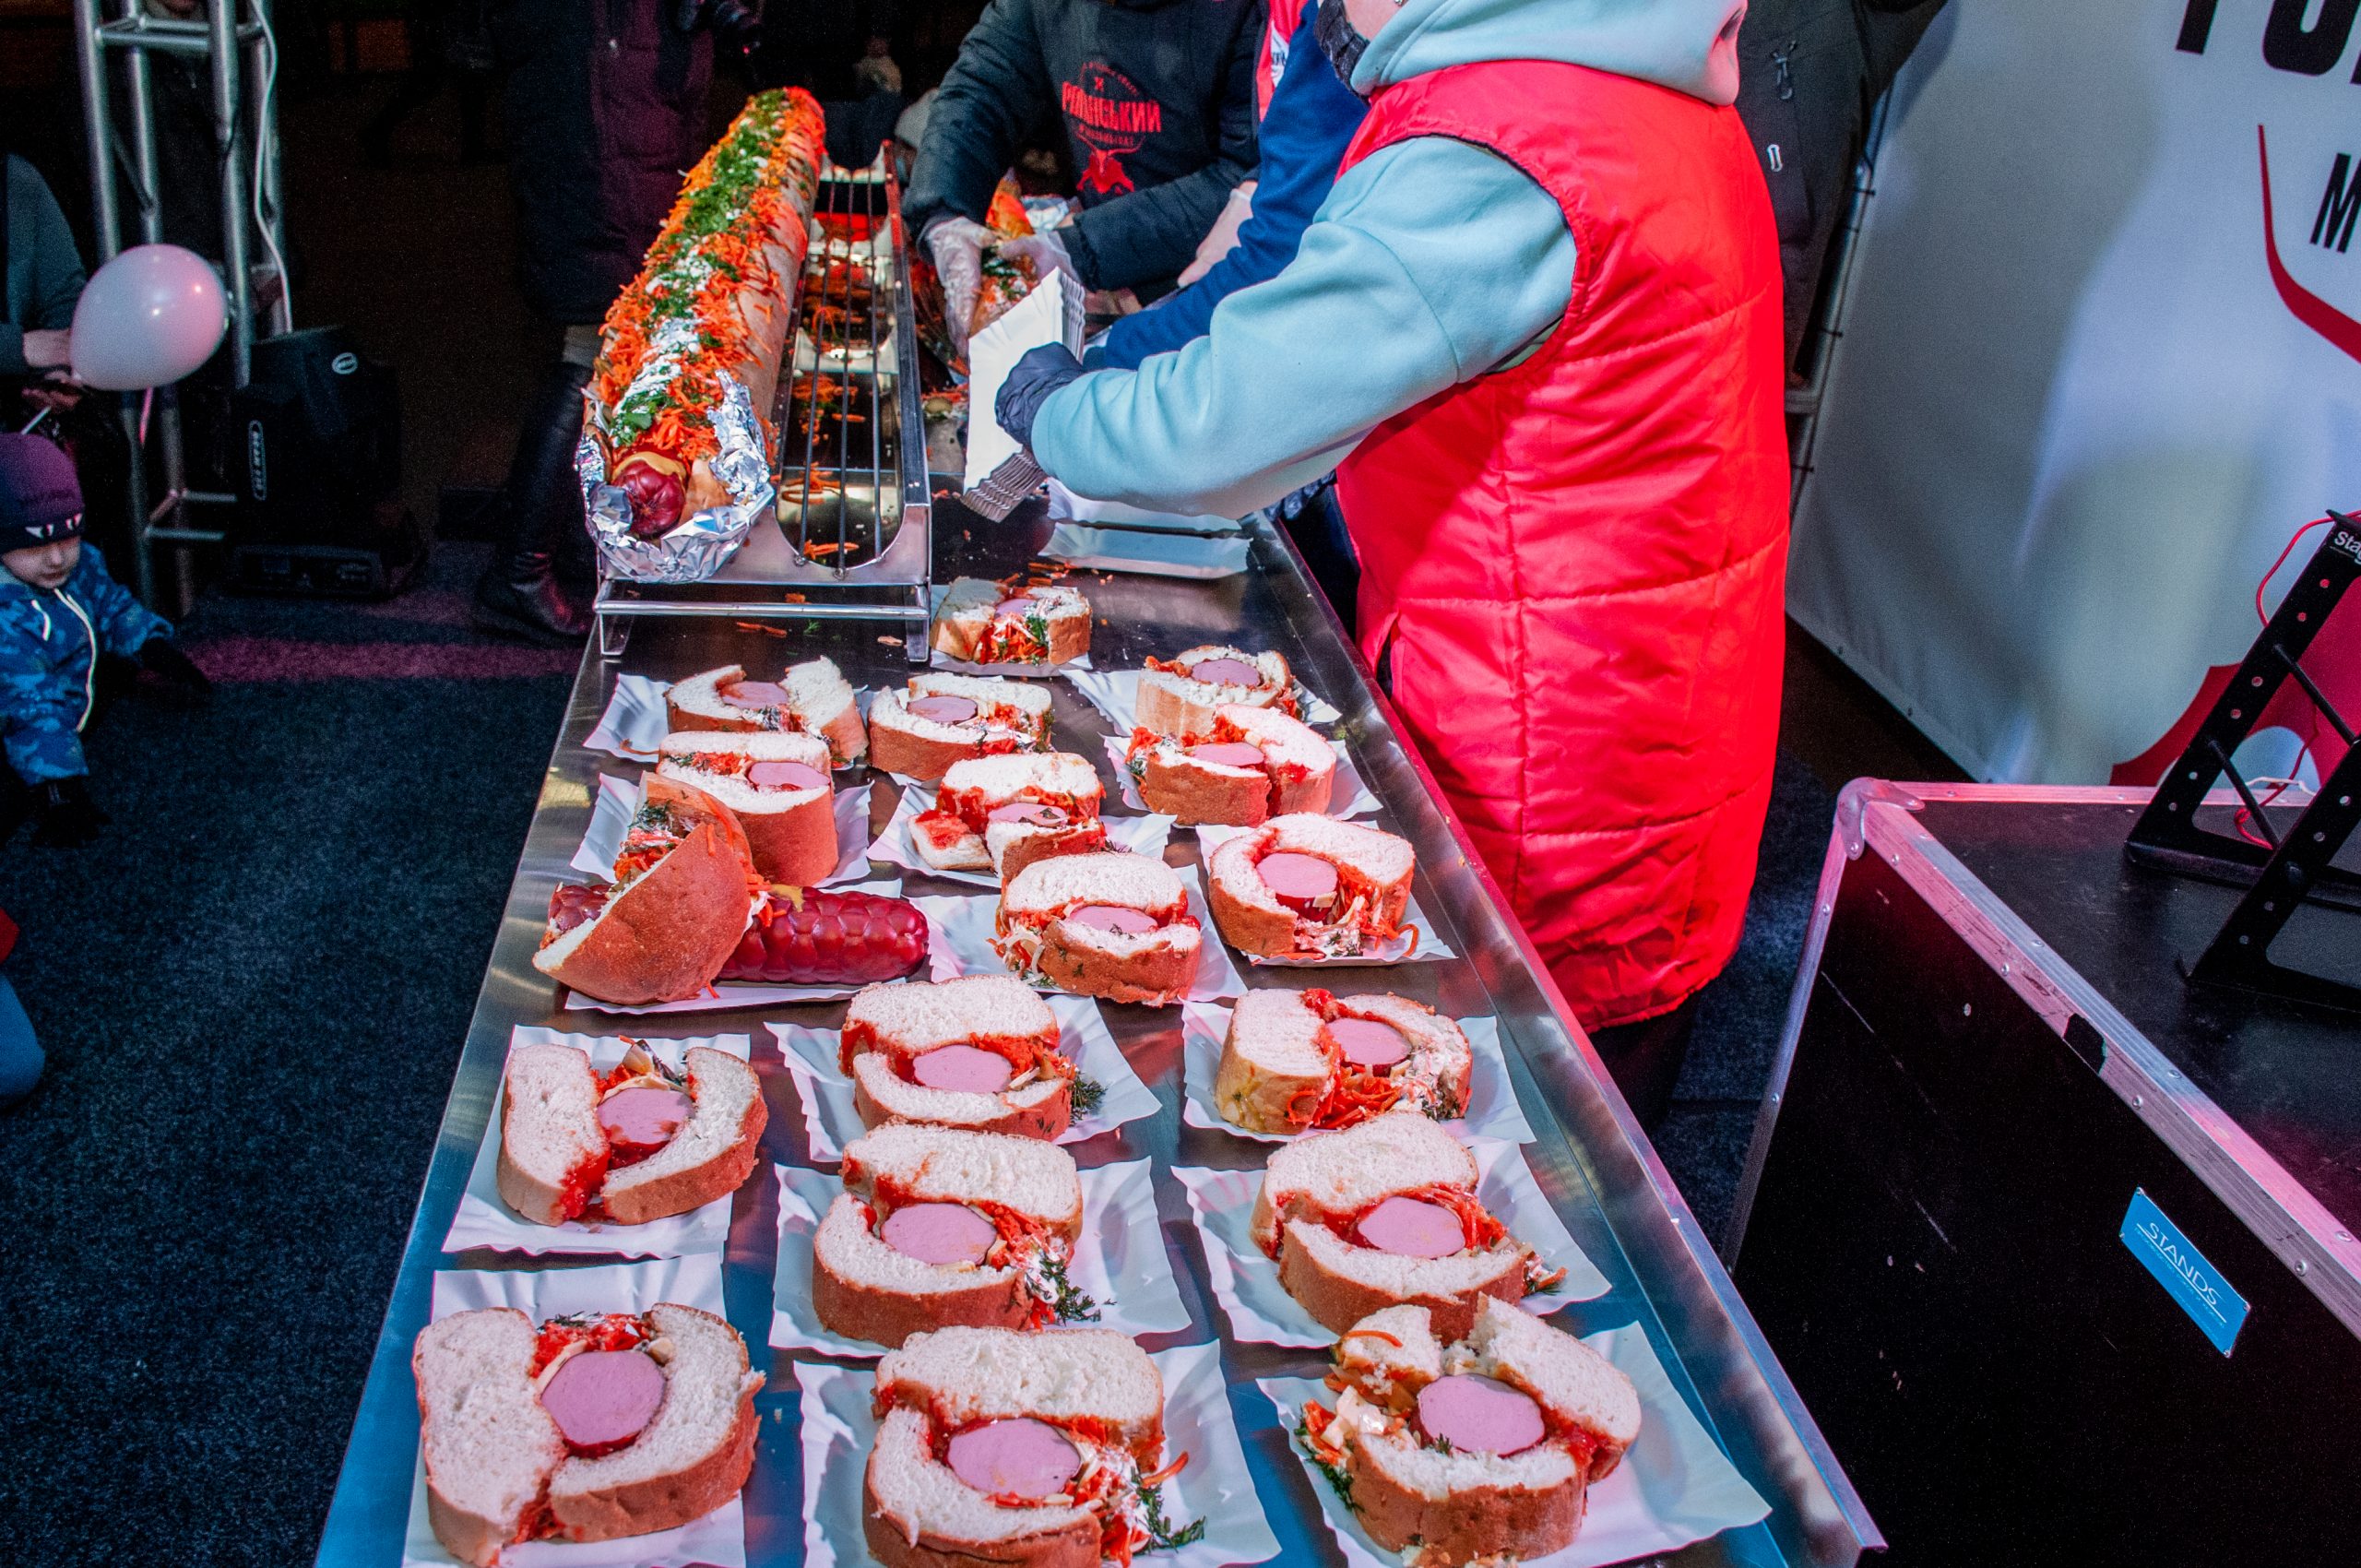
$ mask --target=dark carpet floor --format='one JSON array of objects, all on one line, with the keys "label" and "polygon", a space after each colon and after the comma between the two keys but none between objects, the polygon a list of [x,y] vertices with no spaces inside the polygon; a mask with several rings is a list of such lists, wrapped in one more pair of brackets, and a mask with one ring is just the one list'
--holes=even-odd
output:
[{"label": "dark carpet floor", "polygon": [[[50,1056],[48,1076],[30,1102],[0,1115],[0,1539],[8,1563],[300,1563],[314,1550],[460,1044],[564,704],[575,656],[483,644],[466,631],[462,612],[478,550],[445,549],[427,587],[386,607],[207,600],[185,627],[192,653],[220,683],[209,710],[179,714],[125,700],[89,736],[95,792],[115,824],[82,851],[33,850],[21,837],[0,858],[0,902],[25,929],[8,971]],[[170,1529],[171,1546],[140,1536],[150,1519]]]}]

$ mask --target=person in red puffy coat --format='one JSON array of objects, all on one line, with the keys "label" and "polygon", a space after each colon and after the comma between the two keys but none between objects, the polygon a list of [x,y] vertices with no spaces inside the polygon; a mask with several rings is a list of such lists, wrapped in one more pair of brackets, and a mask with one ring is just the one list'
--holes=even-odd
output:
[{"label": "person in red puffy coat", "polygon": [[1338,466],[1340,500],[1361,565],[1358,636],[1477,849],[1643,1120],[1667,1104],[1695,992],[1723,968],[1738,944],[1771,789],[1782,670],[1786,503],[1779,258],[1769,200],[1737,113],[1738,0],[1330,0],[1320,8],[1319,41],[1370,111],[1293,264],[1221,303],[1206,337],[1129,372],[1084,373],[1059,348],[1035,351],[1010,378],[996,410],[1047,469],[1082,495],[1234,516]]}]

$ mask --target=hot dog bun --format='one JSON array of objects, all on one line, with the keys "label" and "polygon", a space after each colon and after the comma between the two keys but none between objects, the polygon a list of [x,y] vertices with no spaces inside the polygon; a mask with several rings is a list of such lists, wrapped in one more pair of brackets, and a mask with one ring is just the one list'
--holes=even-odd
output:
[{"label": "hot dog bun", "polygon": [[[1458,1026],[1418,1002],[1387,994],[1335,995],[1323,990],[1252,992],[1236,1004],[1216,1069],[1212,1099],[1223,1118],[1250,1131],[1277,1134],[1347,1126],[1401,1104],[1442,1121],[1464,1115],[1472,1081],[1472,1048]],[[1382,1024],[1398,1039],[1403,1056],[1388,1065],[1357,1063],[1342,1048],[1331,1025]]]},{"label": "hot dog bun", "polygon": [[[1325,812],[1329,808],[1337,756],[1330,743],[1308,726],[1276,709],[1228,705],[1216,710],[1206,730],[1158,735],[1144,726],[1134,731],[1126,760],[1145,804],[1153,811],[1174,815],[1181,826],[1213,825],[1255,826],[1280,814]],[[1263,754],[1259,761],[1236,754],[1240,745]]]},{"label": "hot dog bun", "polygon": [[[1273,818],[1256,830],[1231,837],[1215,850],[1209,867],[1207,902],[1223,937],[1244,952],[1268,957],[1355,956],[1392,940],[1403,932],[1415,867],[1415,854],[1406,839],[1365,825],[1307,814],[1292,814]],[[1329,909],[1304,915],[1282,901],[1257,869],[1261,861],[1278,853],[1309,857],[1337,869],[1337,894]]]}]

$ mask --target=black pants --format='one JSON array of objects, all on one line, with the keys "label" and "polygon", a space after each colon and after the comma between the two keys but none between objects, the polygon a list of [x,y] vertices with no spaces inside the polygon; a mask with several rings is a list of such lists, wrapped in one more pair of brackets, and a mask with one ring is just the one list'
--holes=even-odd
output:
[{"label": "black pants", "polygon": [[1349,636],[1357,624],[1356,604],[1359,571],[1333,482],[1326,482],[1299,497],[1291,495],[1279,510],[1284,527]]},{"label": "black pants", "polygon": [[1591,1040],[1643,1127],[1653,1133],[1667,1116],[1688,1049],[1697,1009],[1697,997],[1693,995],[1672,1011],[1646,1020],[1590,1031]]}]

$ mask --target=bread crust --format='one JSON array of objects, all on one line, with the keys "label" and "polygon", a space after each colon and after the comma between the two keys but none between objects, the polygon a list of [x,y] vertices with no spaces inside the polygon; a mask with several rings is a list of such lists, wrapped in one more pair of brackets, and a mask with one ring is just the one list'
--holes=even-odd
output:
[{"label": "bread crust", "polygon": [[[1181,756],[1169,756],[1159,750],[1147,753],[1138,786],[1141,799],[1150,811],[1174,815],[1180,826],[1217,825],[1252,827],[1261,826],[1271,814],[1272,779],[1258,772],[1242,777],[1220,773]],[[1143,703],[1148,688],[1142,684]]]},{"label": "bread crust", "polygon": [[759,1094],[750,1101],[732,1143],[705,1162],[641,1186],[624,1190],[610,1200],[602,1194],[600,1204],[610,1220],[622,1224],[637,1224],[694,1210],[711,1201],[734,1194],[753,1171],[758,1158],[761,1136],[767,1124],[767,1107]]},{"label": "bread crust", "polygon": [[1371,1313],[1388,1307],[1412,1303],[1428,1309],[1435,1336],[1448,1342],[1464,1339],[1473,1328],[1483,1297],[1491,1296],[1513,1304],[1525,1295],[1526,1253],[1513,1247],[1502,1250],[1501,1270],[1480,1285],[1462,1294],[1446,1296],[1426,1293],[1400,1297],[1326,1268],[1298,1242],[1292,1226],[1283,1227],[1278,1267],[1281,1285],[1322,1325],[1339,1335]]},{"label": "bread crust", "polygon": [[812,1293],[813,1306],[823,1326],[837,1334],[898,1349],[911,1335],[953,1325],[1024,1329],[1034,1306],[1020,1270],[1009,1269],[1004,1279],[986,1280],[964,1290],[912,1295],[872,1286],[842,1277],[815,1250]]},{"label": "bread crust", "polygon": [[[595,927],[564,960],[545,966],[537,953],[536,965],[565,985],[598,999],[627,1005],[685,999],[708,987],[739,944],[748,917],[747,861],[715,822],[701,821],[666,858],[611,899],[595,920]],[[651,773],[651,788],[661,778]]]},{"label": "bread crust", "polygon": [[1370,1457],[1367,1443],[1354,1443],[1346,1461],[1351,1486],[1351,1504],[1364,1528],[1382,1545],[1397,1552],[1415,1539],[1421,1541],[1420,1568],[1454,1568],[1480,1557],[1504,1555],[1526,1561],[1564,1549],[1573,1541],[1585,1514],[1586,1494],[1579,1471],[1556,1486],[1544,1489],[1489,1486],[1461,1489],[1442,1499],[1430,1499],[1403,1484]]},{"label": "bread crust", "polygon": [[1041,830],[1016,837],[1007,845],[995,870],[1003,885],[1025,868],[1039,861],[1065,854],[1097,852],[1109,848],[1103,819],[1095,817],[1060,828]]},{"label": "bread crust", "polygon": [[564,1222],[563,1188],[537,1179],[515,1164],[508,1155],[510,1107],[503,1106],[502,1146],[495,1166],[495,1188],[503,1201],[525,1219],[540,1225],[554,1226]]},{"label": "bread crust", "polygon": [[[1071,1081],[1037,1106],[1008,1108],[996,1119],[969,1123],[938,1123],[929,1119],[930,1124],[955,1126],[963,1131],[995,1133],[1054,1142],[1071,1124]],[[858,1075],[853,1075],[855,1108],[865,1127],[874,1127],[897,1120],[912,1120],[879,1104]]]},{"label": "bread crust", "polygon": [[1096,1523],[1087,1517],[1058,1529],[995,1541],[945,1541],[922,1535],[915,1545],[883,1515],[865,1468],[862,1517],[865,1544],[884,1568],[977,1568],[982,1564],[1008,1565],[1012,1568],[1099,1568],[1101,1538]]},{"label": "bread crust", "polygon": [[833,789],[778,812],[742,811],[737,814],[747,836],[755,868],[767,883],[795,886],[815,886],[834,873],[840,858],[836,829]]},{"label": "bread crust", "polygon": [[1121,957],[1096,947],[1068,942],[1068,922],[1058,919],[1044,928],[1037,965],[1047,980],[1068,992],[1116,1001],[1166,1005],[1186,995],[1194,980],[1204,949],[1189,952],[1164,944]]},{"label": "bread crust", "polygon": [[753,1395],[761,1384],[758,1378],[742,1389],[732,1427],[721,1443],[688,1468],[637,1482],[562,1497],[552,1494],[548,1501],[561,1538],[581,1542],[604,1540],[671,1529],[708,1514],[740,1493],[751,1472],[758,1430]]},{"label": "bread crust", "polygon": [[1272,911],[1242,901],[1233,896],[1218,876],[1208,876],[1205,888],[1208,906],[1223,939],[1248,954],[1262,956],[1287,956],[1295,954],[1298,917],[1283,908]]},{"label": "bread crust", "polygon": [[939,782],[953,764],[985,754],[983,736],[962,742],[948,742],[917,734],[892,723],[889,715],[881,717],[871,730],[870,765],[886,772],[928,782]]}]

